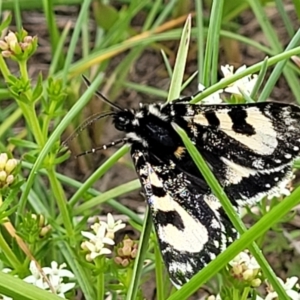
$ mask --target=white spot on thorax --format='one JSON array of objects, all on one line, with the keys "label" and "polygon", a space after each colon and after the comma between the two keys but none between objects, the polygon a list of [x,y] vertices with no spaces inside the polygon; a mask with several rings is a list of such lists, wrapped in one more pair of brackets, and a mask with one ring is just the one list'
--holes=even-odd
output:
[{"label": "white spot on thorax", "polygon": [[150,113],[156,116],[162,120],[166,121],[169,120],[169,116],[167,115],[162,114],[158,107],[154,105],[149,105],[148,109],[149,113]]},{"label": "white spot on thorax", "polygon": [[144,116],[144,115],[143,111],[137,111],[135,114],[135,118],[140,119],[138,118],[143,118]]},{"label": "white spot on thorax", "polygon": [[148,147],[148,142],[146,140],[139,136],[134,132],[130,132],[126,134],[127,139],[128,137],[129,143],[132,141],[140,142],[144,147]]},{"label": "white spot on thorax", "polygon": [[132,124],[136,126],[139,126],[139,120],[136,118],[132,120]]}]

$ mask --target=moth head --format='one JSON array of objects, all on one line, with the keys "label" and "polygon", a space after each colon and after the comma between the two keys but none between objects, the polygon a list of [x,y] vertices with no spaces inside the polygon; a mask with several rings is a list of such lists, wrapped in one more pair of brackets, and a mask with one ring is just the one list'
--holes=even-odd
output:
[{"label": "moth head", "polygon": [[124,109],[125,110],[116,113],[113,117],[113,122],[114,124],[116,129],[122,131],[129,132],[133,130],[136,124],[135,120],[135,116],[133,111],[131,111]]}]

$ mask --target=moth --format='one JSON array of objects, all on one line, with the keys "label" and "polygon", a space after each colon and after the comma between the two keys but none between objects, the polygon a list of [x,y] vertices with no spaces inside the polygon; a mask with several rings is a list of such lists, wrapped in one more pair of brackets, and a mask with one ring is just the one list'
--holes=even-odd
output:
[{"label": "moth", "polygon": [[183,128],[214,174],[236,210],[245,205],[251,205],[266,195],[277,194],[291,179],[293,162],[300,154],[300,107],[288,104],[267,102],[231,105],[227,104],[209,105],[188,103],[194,97],[186,97],[162,104],[140,105],[139,110],[122,108],[107,99],[97,91],[99,96],[113,108],[112,112],[98,117],[110,115],[116,129],[125,133],[125,137],[121,139],[87,152],[93,152],[123,143],[131,144],[131,154],[134,165],[151,212],[162,256],[172,282],[178,288],[187,282],[198,272],[237,239],[238,234],[219,202],[212,192],[184,146],[183,142],[172,126],[176,124]]}]

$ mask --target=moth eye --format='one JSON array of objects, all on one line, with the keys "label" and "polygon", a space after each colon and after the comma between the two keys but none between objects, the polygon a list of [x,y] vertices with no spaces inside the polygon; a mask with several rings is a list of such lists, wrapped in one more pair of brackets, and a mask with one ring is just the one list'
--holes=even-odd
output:
[{"label": "moth eye", "polygon": [[123,117],[119,117],[119,123],[123,125],[124,125],[128,124],[129,120],[128,119]]},{"label": "moth eye", "polygon": [[114,121],[116,129],[120,130],[121,131],[126,131],[127,128],[130,122],[130,118],[129,120],[126,116],[118,116],[118,118]]}]

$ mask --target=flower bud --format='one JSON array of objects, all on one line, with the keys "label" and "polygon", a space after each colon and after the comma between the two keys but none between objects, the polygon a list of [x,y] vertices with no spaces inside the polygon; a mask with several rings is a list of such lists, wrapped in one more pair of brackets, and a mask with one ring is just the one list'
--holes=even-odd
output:
[{"label": "flower bud", "polygon": [[18,36],[14,35],[16,34],[10,31],[7,36],[4,37],[5,40],[10,47],[11,42],[12,43],[14,43],[18,42],[17,37]]},{"label": "flower bud", "polygon": [[28,43],[28,44],[32,43],[34,38],[31,36],[26,36],[23,41],[25,42],[23,43]]},{"label": "flower bud", "polygon": [[122,259],[122,266],[125,267],[129,265],[129,260],[128,259],[124,259],[123,261]]},{"label": "flower bud", "polygon": [[41,230],[39,235],[41,236],[39,237],[43,237],[47,235],[51,230],[52,229],[50,225],[46,225],[48,226],[44,226]]},{"label": "flower bud", "polygon": [[0,170],[4,170],[5,167],[8,160],[8,155],[5,153],[1,153],[0,156]]},{"label": "flower bud", "polygon": [[232,267],[231,271],[233,274],[234,275],[240,275],[243,271],[242,265],[236,265]]},{"label": "flower bud", "polygon": [[1,182],[5,182],[7,177],[7,173],[3,170],[1,171],[0,172],[0,180]]},{"label": "flower bud", "polygon": [[87,254],[86,256],[86,260],[89,262],[93,261],[93,259],[92,259],[90,254]]},{"label": "flower bud", "polygon": [[2,40],[0,40],[0,49],[3,50],[8,50],[9,48],[8,44],[4,41]]},{"label": "flower bud", "polygon": [[121,249],[123,249],[123,255],[126,256],[131,256],[131,247],[125,246]]},{"label": "flower bud", "polygon": [[18,163],[19,162],[15,159],[9,159],[6,164],[5,167],[5,171],[8,171],[6,172],[10,173],[14,170]]},{"label": "flower bud", "polygon": [[121,265],[123,260],[122,259],[122,258],[118,256],[114,258],[114,260],[117,265]]},{"label": "flower bud", "polygon": [[248,269],[244,271],[242,275],[244,280],[248,280],[253,278],[254,277],[254,273],[253,270],[249,269]]},{"label": "flower bud", "polygon": [[11,174],[7,176],[6,181],[7,185],[9,185],[13,183],[14,179],[14,175]]},{"label": "flower bud", "polygon": [[253,279],[251,282],[251,286],[255,288],[260,286],[262,282],[261,279],[257,278]]},{"label": "flower bud", "polygon": [[86,246],[86,242],[82,242],[81,244],[81,248],[84,250],[88,250],[88,247]]},{"label": "flower bud", "polygon": [[137,254],[137,249],[136,248],[131,251],[131,256],[132,258],[136,258]]},{"label": "flower bud", "polygon": [[10,58],[12,56],[12,52],[9,50],[5,50],[1,52],[2,56],[5,58]]}]

